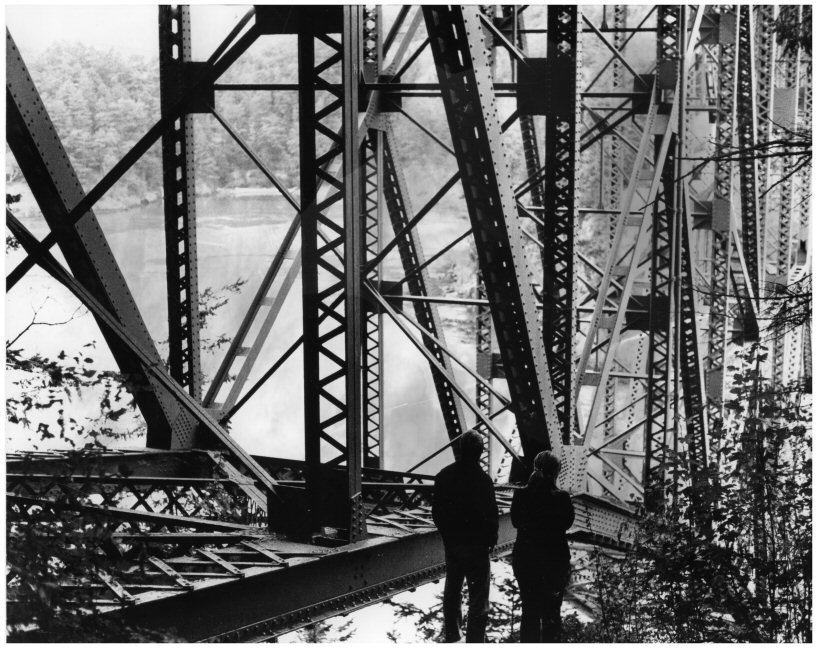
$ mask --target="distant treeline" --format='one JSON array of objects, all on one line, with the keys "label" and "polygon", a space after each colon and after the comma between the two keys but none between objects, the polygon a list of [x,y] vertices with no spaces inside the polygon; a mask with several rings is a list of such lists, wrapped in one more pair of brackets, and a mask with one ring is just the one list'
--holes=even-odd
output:
[{"label": "distant treeline", "polygon": [[[80,43],[58,43],[29,63],[31,73],[71,160],[86,190],[95,184],[159,118],[159,72],[157,59],[98,50]],[[225,91],[216,93],[216,108],[287,188],[298,186],[298,93],[290,91]],[[204,195],[218,188],[265,187],[269,182],[212,115],[195,116],[196,178],[198,191]],[[398,148],[393,152],[401,162],[414,201],[420,203],[435,193],[441,183],[457,169],[452,156],[400,114],[393,120]],[[299,75],[294,41],[255,46],[238,60],[218,82],[222,83],[294,83]],[[155,200],[161,196],[161,148],[158,143],[128,172],[103,201],[102,207],[124,207]],[[403,109],[450,146],[446,117],[439,99],[404,99]],[[508,160],[515,184],[526,177],[519,129],[514,126],[504,136],[509,151],[519,151]],[[582,70],[586,82],[610,55],[599,44],[589,41],[583,51]],[[587,151],[576,183],[580,194],[590,188],[598,171],[597,150]],[[436,75],[428,50],[414,64],[404,80],[411,82],[434,82]],[[627,50],[639,69],[647,69],[650,47]],[[444,203],[454,210],[461,206],[461,191],[455,187]],[[12,156],[7,156],[6,177],[12,183],[20,177]],[[508,73],[508,59],[504,54],[497,59],[497,73],[504,78]],[[543,119],[538,117],[540,145],[544,145]],[[588,195],[579,199],[584,204],[597,197]]]},{"label": "distant treeline", "polygon": [[[58,43],[28,64],[33,78],[70,159],[86,190],[98,181],[160,117],[158,60],[103,51],[81,44]],[[216,93],[216,109],[287,188],[298,185],[298,94],[290,91],[225,91]],[[195,116],[196,180],[199,193],[208,193],[217,188],[268,186],[268,181],[212,115]],[[219,82],[232,83],[291,83],[297,80],[297,58],[289,48],[279,47],[248,53],[238,60]],[[157,143],[114,187],[102,206],[123,207],[157,199],[161,194],[161,147]],[[431,169],[442,163],[454,168],[449,155],[410,124],[396,124],[402,145],[396,155],[407,164],[407,174],[439,178]],[[444,111],[434,110],[436,101],[409,102],[413,115],[448,142]],[[7,156],[6,179],[13,183],[21,178],[12,156]]]}]

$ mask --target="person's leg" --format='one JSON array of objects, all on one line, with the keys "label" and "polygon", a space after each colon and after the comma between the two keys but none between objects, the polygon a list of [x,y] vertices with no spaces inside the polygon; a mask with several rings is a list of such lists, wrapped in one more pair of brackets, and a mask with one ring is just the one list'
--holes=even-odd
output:
[{"label": "person's leg", "polygon": [[564,591],[569,580],[570,564],[551,564],[547,566],[543,586],[543,596],[541,600],[541,615],[542,619],[541,642],[546,643],[558,643],[561,638],[561,607]]},{"label": "person's leg", "polygon": [[541,597],[541,584],[535,573],[534,566],[528,561],[514,556],[512,565],[514,574],[518,584],[521,599],[520,642],[525,643],[536,643],[540,641],[542,612]]},{"label": "person's leg", "polygon": [[541,599],[541,605],[540,612],[542,620],[540,641],[543,643],[554,643],[559,642],[561,630],[561,614],[560,614],[563,592],[561,591],[545,591]]},{"label": "person's leg", "polygon": [[446,575],[443,597],[444,634],[446,642],[457,642],[461,637],[462,615],[461,605],[462,601],[462,588],[465,577],[462,561],[458,549],[446,550]]},{"label": "person's leg", "polygon": [[484,643],[489,609],[490,577],[490,560],[487,548],[479,548],[469,551],[466,567],[466,576],[468,584],[469,602],[466,636],[466,643]]}]

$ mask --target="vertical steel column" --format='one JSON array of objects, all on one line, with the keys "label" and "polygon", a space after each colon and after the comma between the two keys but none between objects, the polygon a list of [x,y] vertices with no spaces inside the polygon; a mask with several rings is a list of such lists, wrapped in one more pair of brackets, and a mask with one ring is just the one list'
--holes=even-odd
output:
[{"label": "vertical steel column", "polygon": [[736,15],[733,8],[723,7],[719,17],[719,68],[717,73],[718,99],[715,151],[716,155],[714,195],[712,205],[712,265],[710,291],[710,307],[708,349],[705,365],[707,384],[709,430],[719,429],[722,421],[722,405],[724,381],[723,375],[727,321],[727,296],[730,289],[731,232],[731,205],[732,163],[729,159],[733,140],[733,107],[735,76],[735,25]]},{"label": "vertical steel column", "polygon": [[424,6],[423,11],[463,187],[483,276],[525,456],[530,460],[540,450],[550,448],[560,452],[562,438],[547,363],[537,331],[536,303],[523,253],[519,222],[503,150],[500,145],[500,126],[480,22],[475,6]]},{"label": "vertical steel column", "polygon": [[[755,70],[755,78],[757,91],[755,95],[757,128],[756,134],[758,144],[766,143],[772,140],[774,133],[774,95],[776,68],[776,36],[773,31],[774,23],[777,13],[777,8],[771,5],[757,5],[755,9],[756,15],[754,36],[756,61]],[[768,234],[774,219],[771,215],[775,208],[768,190],[771,184],[772,166],[772,158],[759,161],[757,179],[758,191],[764,194],[758,201],[758,220],[759,278],[765,293],[768,270],[768,248],[773,247],[768,240]]]},{"label": "vertical steel column", "polygon": [[[647,400],[644,444],[645,456],[643,481],[645,504],[649,510],[658,510],[665,505],[667,497],[665,490],[670,451],[676,439],[675,430],[671,427],[673,410],[671,400],[673,367],[673,328],[675,274],[678,249],[676,234],[677,224],[676,150],[678,139],[684,135],[682,129],[676,134],[657,135],[654,149],[660,150],[663,137],[672,137],[661,173],[661,182],[653,208],[650,283],[648,306]],[[681,13],[685,9],[674,5],[661,5],[657,12],[657,54],[658,88],[664,94],[682,86],[685,80],[680,76],[681,44]],[[680,128],[685,116],[683,92],[673,99],[678,103],[678,123]]]},{"label": "vertical steel column", "polygon": [[672,359],[672,311],[671,298],[674,244],[673,236],[676,214],[674,183],[674,147],[671,143],[661,177],[661,183],[653,215],[648,326],[648,337],[649,341],[646,366],[648,378],[644,448],[645,452],[644,475],[645,503],[649,510],[656,510],[662,507],[665,501],[664,493],[670,436],[670,399]]},{"label": "vertical steel column", "polygon": [[[162,136],[162,153],[167,281],[169,364],[170,374],[197,400],[201,400],[202,378],[200,366],[195,191],[195,170],[193,114],[185,114],[175,121],[172,128]],[[181,5],[159,5],[159,36],[160,92],[162,116],[176,104],[184,87],[191,57],[190,7]]]},{"label": "vertical steel column", "polygon": [[[757,142],[756,132],[755,109],[756,97],[754,75],[755,59],[754,55],[753,10],[750,5],[740,5],[738,24],[738,45],[736,87],[736,123],[738,148],[742,151],[753,151]],[[749,275],[748,279],[753,289],[755,296],[759,296],[759,269],[760,250],[758,244],[758,232],[757,163],[756,154],[740,155],[738,165],[740,174],[741,202],[742,239],[745,261]]]},{"label": "vertical steel column", "polygon": [[708,467],[708,428],[704,395],[703,376],[698,341],[698,330],[695,305],[695,286],[694,279],[695,271],[692,259],[691,240],[691,220],[689,200],[684,190],[683,203],[679,207],[681,238],[681,265],[679,311],[679,320],[676,320],[680,341],[679,356],[683,390],[684,419],[686,430],[686,442],[689,467],[692,481],[697,486],[692,495],[693,514],[699,522],[707,524],[711,518],[700,498],[700,493],[706,492],[708,480],[706,471]]},{"label": "vertical steel column", "polygon": [[[791,239],[793,243],[788,281],[792,283],[801,279],[808,270],[807,262],[811,259],[807,249],[804,257],[800,256],[801,232],[802,226],[807,223],[810,215],[812,197],[811,190],[811,165],[806,165],[793,179],[793,209],[791,226]],[[812,126],[812,93],[811,62],[805,53],[801,53],[801,63],[798,69],[798,89],[797,98],[799,119],[796,125],[798,129],[809,130]],[[810,333],[810,327],[806,326],[799,330],[795,330],[788,336],[786,358],[786,382],[790,383],[803,378],[805,374],[804,361],[804,353],[809,345],[803,338]],[[807,235],[806,245],[810,245]]]},{"label": "vertical steel column", "polygon": [[[383,469],[384,451],[384,438],[382,424],[383,397],[382,388],[382,313],[377,309],[365,309],[362,342],[364,413],[363,450],[364,466]],[[383,134],[379,128],[369,128],[366,133],[362,153],[364,163],[362,209],[363,229],[363,262],[367,263],[376,257],[381,247],[381,198],[382,176]],[[379,5],[364,7],[362,38],[363,74],[366,81],[377,81],[382,58],[382,19]],[[375,285],[379,285],[382,273],[381,265],[377,264],[366,277]]]},{"label": "vertical steel column", "polygon": [[[786,128],[795,128],[798,117],[798,109],[800,54],[799,50],[793,54],[781,54],[778,64],[777,87],[775,87],[774,120],[779,126],[774,127],[774,138],[786,138]],[[779,184],[779,208],[777,228],[775,263],[776,281],[786,284],[790,281],[791,250],[792,246],[793,188],[794,180],[790,179]],[[772,343],[772,376],[773,386],[780,387],[787,381],[786,362],[786,353],[787,339],[791,339],[791,334],[777,334]],[[786,163],[778,160],[775,166],[778,176],[787,172]],[[797,6],[782,7],[780,12],[791,11],[802,11]],[[784,119],[784,111],[789,113],[788,119]]]},{"label": "vertical steel column", "polygon": [[[304,335],[304,382],[307,525],[314,531],[333,519],[349,542],[365,536],[365,521],[361,495],[362,427],[361,341],[361,301],[360,262],[362,250],[360,208],[361,181],[360,150],[357,135],[359,75],[359,7],[334,7],[327,9],[301,8],[299,40],[301,201],[302,211],[302,268]],[[332,468],[341,466],[345,484],[342,511],[326,510]],[[341,163],[343,172],[336,178],[331,170]],[[332,459],[325,456],[324,448],[338,452]],[[341,25],[336,25],[338,13],[342,12]],[[336,129],[338,120],[343,124],[339,135]],[[320,179],[325,190],[317,192]],[[335,40],[340,31],[341,42]]]},{"label": "vertical steel column", "polygon": [[[476,310],[476,372],[487,381],[492,381],[492,335],[490,306],[477,305]],[[487,416],[491,415],[492,407],[492,396],[487,387],[476,380],[476,402],[481,411]],[[482,421],[478,421],[474,429],[485,437],[486,449],[481,459],[483,468],[490,474],[492,459],[490,433]],[[476,276],[477,300],[487,300],[487,294],[481,274],[478,270]]]},{"label": "vertical steel column", "polygon": [[[7,31],[6,67],[7,103],[6,129],[7,142],[50,229],[57,235],[58,245],[74,277],[110,311],[157,366],[161,363],[159,354],[110,247],[93,211],[88,211],[74,224],[67,222],[65,217],[86,195],[25,64],[11,36]],[[193,418],[157,380],[149,376],[138,357],[101,322],[100,328],[121,373],[127,376],[136,403],[147,425],[146,446],[157,448],[189,447],[193,444],[196,423]]]},{"label": "vertical steel column", "polygon": [[576,335],[576,294],[575,287],[576,251],[574,243],[578,224],[575,208],[575,180],[579,149],[576,127],[580,120],[580,106],[578,76],[580,65],[579,38],[581,17],[577,6],[550,5],[548,9],[548,29],[547,68],[551,78],[550,105],[546,120],[545,186],[542,236],[543,252],[543,339],[552,381],[554,398],[565,444],[569,442],[576,432],[575,409],[576,391],[573,346]]}]

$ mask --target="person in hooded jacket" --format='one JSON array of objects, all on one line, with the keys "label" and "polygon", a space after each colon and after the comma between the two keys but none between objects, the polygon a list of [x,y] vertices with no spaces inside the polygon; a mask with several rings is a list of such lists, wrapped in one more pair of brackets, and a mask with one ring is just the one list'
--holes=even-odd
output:
[{"label": "person in hooded jacket", "polygon": [[523,643],[557,642],[561,631],[561,606],[563,594],[570,576],[570,553],[566,533],[574,521],[575,513],[569,494],[556,486],[556,479],[560,469],[560,460],[552,453],[544,450],[535,457],[534,470],[526,486],[515,491],[511,508],[511,522],[518,531],[512,557],[512,567],[519,586],[522,609],[519,640]]},{"label": "person in hooded jacket", "polygon": [[474,431],[466,431],[459,439],[459,453],[456,461],[440,471],[435,479],[433,495],[432,516],[443,540],[446,564],[446,576],[443,598],[444,631],[446,642],[458,642],[461,638],[462,613],[461,608],[463,582],[467,581],[469,598],[466,643],[484,643],[489,607],[490,573],[490,552],[497,542],[498,530],[498,511],[492,479],[481,469],[480,458],[484,448],[482,437]]}]

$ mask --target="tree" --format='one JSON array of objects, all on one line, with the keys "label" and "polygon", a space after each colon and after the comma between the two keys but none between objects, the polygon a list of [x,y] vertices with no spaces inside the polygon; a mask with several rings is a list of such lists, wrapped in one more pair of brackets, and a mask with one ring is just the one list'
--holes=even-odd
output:
[{"label": "tree", "polygon": [[[811,445],[809,397],[790,388],[772,389],[759,371],[766,351],[756,344],[738,354],[738,364],[731,366],[731,398],[725,404],[727,415],[723,429],[711,431],[713,445],[721,449],[708,466],[711,487],[688,480],[688,457],[682,453],[677,458],[677,469],[685,486],[680,493],[678,517],[670,511],[644,516],[633,546],[621,560],[596,552],[592,591],[599,613],[592,623],[585,625],[572,622],[566,625],[570,641],[685,642],[719,641],[806,642],[811,641]],[[696,525],[690,516],[689,503],[696,494],[712,507],[712,533]]]},{"label": "tree", "polygon": [[[46,327],[59,327],[86,313],[80,305],[65,320],[50,320],[42,316],[43,308],[52,298],[48,297],[33,310],[30,321],[6,342],[6,369],[12,388],[6,402],[7,420],[32,431],[32,450],[51,446],[51,440],[59,440],[65,448],[55,481],[43,491],[35,489],[29,493],[44,502],[10,496],[7,511],[7,637],[9,641],[170,641],[173,636],[139,629],[100,613],[94,596],[109,575],[116,575],[121,554],[112,537],[118,525],[79,508],[88,496],[84,481],[68,479],[73,475],[100,475],[98,460],[110,441],[139,436],[143,430],[126,423],[126,414],[135,410],[127,381],[119,372],[96,369],[93,354],[96,344],[92,339],[78,350],[61,351],[51,358],[24,348],[30,332]],[[200,323],[205,330],[212,315],[228,303],[230,296],[240,291],[244,281],[240,279],[219,289],[207,289],[202,293]],[[202,506],[205,513],[215,518],[231,520],[237,507],[233,497],[221,484],[214,484]],[[84,399],[99,403],[94,414],[85,418],[70,416],[71,408]],[[17,467],[22,482],[36,470],[36,455],[24,455]],[[213,339],[204,338],[206,349],[213,350],[230,340],[221,334]],[[16,203],[14,196],[7,198],[7,206]],[[67,487],[55,487],[62,477]],[[163,504],[154,500],[161,494],[153,494],[151,504]],[[14,249],[14,237],[7,237]],[[126,491],[116,497],[127,497]]]},{"label": "tree", "polygon": [[352,626],[353,619],[349,619],[338,624],[333,624],[329,621],[320,621],[307,626],[297,631],[297,635],[299,640],[304,643],[334,643],[347,641],[354,636],[354,629]]},{"label": "tree", "polygon": [[[518,641],[518,624],[521,612],[521,605],[516,582],[505,561],[493,563],[491,574],[491,596],[486,635],[488,643],[501,643]],[[435,595],[436,603],[422,608],[405,597],[389,599],[387,603],[393,607],[397,617],[410,619],[415,629],[414,635],[407,638],[389,632],[389,639],[396,643],[407,641],[412,642],[421,641],[434,642],[440,639],[443,635],[442,588]],[[467,614],[462,621],[467,624]],[[467,595],[463,602],[467,607]]]},{"label": "tree", "polygon": [[[810,4],[799,5],[782,6],[774,26],[778,44],[782,45],[785,54],[794,55],[800,48],[810,57],[812,45],[812,8]],[[799,10],[803,12],[798,16]]]}]

